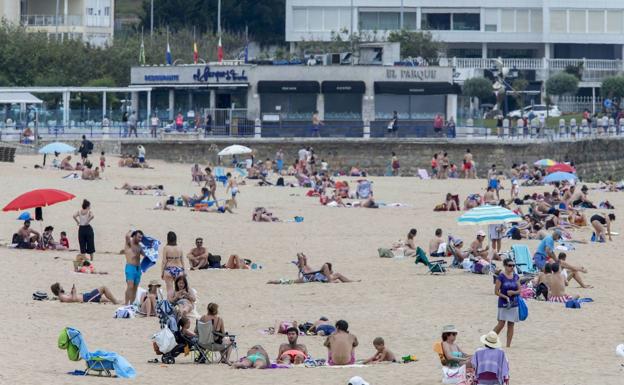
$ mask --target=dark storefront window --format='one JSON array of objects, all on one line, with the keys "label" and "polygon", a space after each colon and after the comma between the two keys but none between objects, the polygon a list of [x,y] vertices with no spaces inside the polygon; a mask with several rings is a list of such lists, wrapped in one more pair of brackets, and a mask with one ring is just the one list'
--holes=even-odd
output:
[{"label": "dark storefront window", "polygon": [[324,105],[325,107],[324,116],[326,120],[362,120],[362,94],[324,94]]},{"label": "dark storefront window", "polygon": [[398,111],[399,119],[406,120],[428,120],[433,119],[437,113],[445,115],[446,111],[446,95],[404,95],[382,94],[375,95],[375,116],[376,120],[391,120],[394,110]]},{"label": "dark storefront window", "polygon": [[313,113],[317,108],[316,104],[317,98],[317,94],[294,94],[266,93],[261,95],[261,114],[279,114],[283,120],[310,120]]}]

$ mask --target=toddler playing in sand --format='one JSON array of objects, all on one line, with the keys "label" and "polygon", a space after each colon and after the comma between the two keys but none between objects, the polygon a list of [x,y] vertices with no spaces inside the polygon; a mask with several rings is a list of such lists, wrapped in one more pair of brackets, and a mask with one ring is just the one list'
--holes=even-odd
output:
[{"label": "toddler playing in sand", "polygon": [[383,337],[377,337],[373,340],[373,344],[377,352],[370,358],[365,360],[364,364],[378,363],[381,362],[396,362],[395,354],[385,347],[385,343]]}]

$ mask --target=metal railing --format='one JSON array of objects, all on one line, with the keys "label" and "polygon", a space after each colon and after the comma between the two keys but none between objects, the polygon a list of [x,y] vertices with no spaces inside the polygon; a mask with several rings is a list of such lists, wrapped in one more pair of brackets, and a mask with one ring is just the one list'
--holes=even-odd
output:
[{"label": "metal railing", "polygon": [[60,26],[82,26],[82,15],[59,15],[58,17],[55,15],[33,15],[25,14],[21,16],[21,21],[22,25],[27,26],[56,26],[57,24]]},{"label": "metal railing", "polygon": [[[501,59],[504,67],[515,68],[521,70],[540,70],[544,69],[559,70],[563,70],[569,66],[581,66],[586,71],[621,71],[624,69],[622,60],[592,59],[557,59],[535,58],[511,58],[507,59]],[[442,66],[451,66],[457,68],[466,68],[489,69],[494,67],[498,59],[492,58],[458,58],[454,57],[439,61]]]}]

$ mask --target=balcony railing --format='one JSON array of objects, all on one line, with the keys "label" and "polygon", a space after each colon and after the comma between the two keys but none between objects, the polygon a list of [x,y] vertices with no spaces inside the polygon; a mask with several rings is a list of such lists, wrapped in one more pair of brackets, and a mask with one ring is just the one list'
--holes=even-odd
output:
[{"label": "balcony railing", "polygon": [[[624,70],[622,60],[592,59],[556,59],[534,58],[512,58],[508,59],[501,59],[504,67],[515,68],[519,70],[543,70],[547,69],[554,70],[563,70],[569,66],[582,66],[584,72],[600,71],[601,72],[615,72]],[[466,68],[489,69],[496,66],[498,59],[492,58],[455,58],[455,57],[440,61],[440,65],[458,68]]]},{"label": "balcony railing", "polygon": [[22,25],[27,26],[82,26],[82,16],[78,15],[59,15],[58,17],[55,15],[21,15],[21,21]]}]

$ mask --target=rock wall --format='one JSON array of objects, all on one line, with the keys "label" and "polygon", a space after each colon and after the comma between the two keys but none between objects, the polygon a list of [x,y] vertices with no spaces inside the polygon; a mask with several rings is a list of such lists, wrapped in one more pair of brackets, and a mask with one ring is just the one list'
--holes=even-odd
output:
[{"label": "rock wall", "polygon": [[476,140],[399,140],[385,139],[381,140],[349,139],[318,140],[310,139],[245,139],[181,140],[171,140],[158,142],[134,140],[121,142],[120,152],[134,154],[139,143],[145,146],[148,158],[187,163],[214,164],[218,162],[217,151],[233,143],[245,145],[254,149],[256,160],[272,159],[277,150],[281,148],[286,155],[285,164],[290,164],[296,160],[297,151],[302,147],[312,147],[320,159],[325,159],[333,170],[346,170],[355,165],[375,175],[383,174],[388,166],[392,152],[396,153],[400,161],[402,175],[415,175],[418,168],[429,169],[432,154],[437,151],[447,151],[450,159],[460,167],[466,149],[470,148],[476,162],[479,175],[483,177],[491,164],[496,163],[499,169],[510,167],[514,163],[526,161],[530,164],[539,159],[550,158],[560,161],[573,161],[577,167],[580,178],[587,181],[593,181],[611,176],[616,179],[624,178],[624,138],[598,138],[573,141],[543,142]]}]

